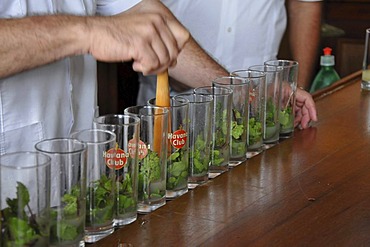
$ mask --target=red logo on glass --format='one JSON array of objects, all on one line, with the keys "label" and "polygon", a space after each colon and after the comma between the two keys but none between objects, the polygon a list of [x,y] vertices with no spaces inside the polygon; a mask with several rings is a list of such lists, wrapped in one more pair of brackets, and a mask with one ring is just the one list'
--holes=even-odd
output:
[{"label": "red logo on glass", "polygon": [[172,146],[175,148],[179,149],[185,146],[187,139],[187,133],[185,130],[181,129],[176,131],[172,133],[169,133],[168,139],[170,140]]}]

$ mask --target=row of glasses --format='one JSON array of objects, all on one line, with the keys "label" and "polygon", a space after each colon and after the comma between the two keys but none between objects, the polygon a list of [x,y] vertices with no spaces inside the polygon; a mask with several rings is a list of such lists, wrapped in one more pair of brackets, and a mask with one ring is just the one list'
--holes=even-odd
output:
[{"label": "row of glasses", "polygon": [[155,99],[150,100],[148,106],[136,106],[125,109],[125,115],[117,115],[97,116],[94,120],[95,130],[87,130],[74,133],[71,137],[42,141],[35,146],[38,153],[10,154],[1,157],[1,228],[3,233],[1,243],[19,244],[44,243],[50,241],[51,245],[67,244],[81,246],[85,243],[95,242],[113,232],[114,228],[136,221],[137,212],[148,213],[164,205],[167,199],[175,198],[187,192],[190,185],[204,183],[214,174],[219,174],[240,163],[247,158],[246,150],[260,152],[261,145],[275,145],[279,136],[290,136],[293,132],[297,63],[285,60],[277,62],[268,61],[264,66],[249,68],[246,74],[214,79],[212,86],[196,88],[192,94],[175,96],[171,100],[171,106],[167,108],[155,107]]},{"label": "row of glasses", "polygon": [[[115,226],[126,224],[136,219],[136,196],[135,181],[134,169],[137,152],[135,148],[127,151],[129,147],[128,142],[120,149],[116,140],[116,136],[112,131],[96,129],[90,129],[73,133],[70,138],[58,138],[43,140],[35,145],[36,152],[21,152],[6,154],[0,157],[1,209],[1,228],[2,232],[1,245],[8,246],[83,246],[87,243],[92,243],[112,233]],[[140,121],[131,118],[132,122],[126,124],[137,126]],[[126,134],[121,135],[135,143],[135,139]],[[126,190],[124,196],[131,198],[126,201],[121,192],[124,186]],[[131,210],[126,210],[128,204]]]},{"label": "row of glasses", "polygon": [[[194,89],[194,95],[207,95],[213,98],[212,107],[210,153],[209,177],[212,178],[216,176],[271,147],[277,144],[280,138],[287,138],[293,136],[294,126],[294,118],[295,94],[297,87],[298,63],[290,60],[270,60],[261,65],[252,66],[245,70],[233,71],[229,76],[217,78],[212,81],[212,86],[199,87]],[[200,168],[198,160],[193,157],[199,155],[193,150],[190,154],[190,170],[195,168],[195,161]],[[199,116],[194,120],[190,120],[195,124],[203,118]],[[190,144],[190,148],[197,150],[194,140]],[[186,97],[195,97],[191,94]],[[181,93],[178,97],[184,97]],[[197,147],[200,142],[198,138]],[[201,180],[198,184],[205,181]]]},{"label": "row of glasses", "polygon": [[244,78],[249,85],[249,109],[247,117],[248,121],[247,150],[246,157],[250,158],[277,144],[280,138],[288,138],[292,136],[294,131],[295,95],[297,88],[298,64],[296,61],[286,60],[270,60],[261,65],[257,65],[251,66],[247,69],[237,70],[230,72],[231,76]]}]

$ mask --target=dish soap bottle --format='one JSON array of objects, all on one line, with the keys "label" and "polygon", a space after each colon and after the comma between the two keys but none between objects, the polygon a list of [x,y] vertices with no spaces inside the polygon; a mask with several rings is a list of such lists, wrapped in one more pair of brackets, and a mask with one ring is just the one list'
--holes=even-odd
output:
[{"label": "dish soap bottle", "polygon": [[335,62],[335,57],[331,54],[332,50],[331,48],[327,47],[323,49],[324,53],[320,60],[321,69],[320,70],[316,76],[312,84],[310,89],[310,93],[312,93],[318,90],[326,87],[339,80],[340,78],[338,74],[335,70],[334,68]]}]

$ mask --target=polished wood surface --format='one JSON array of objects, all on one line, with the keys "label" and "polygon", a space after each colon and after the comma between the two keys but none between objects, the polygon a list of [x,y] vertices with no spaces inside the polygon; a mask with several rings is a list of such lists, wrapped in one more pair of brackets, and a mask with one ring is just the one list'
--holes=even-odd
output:
[{"label": "polished wood surface", "polygon": [[360,93],[360,72],[340,81],[330,88],[316,92],[315,97],[320,120],[307,130],[296,130],[293,137],[282,141],[272,148],[172,201],[168,201],[166,205],[147,215],[140,215],[137,221],[116,231],[111,235],[89,246],[123,246],[128,243],[134,246],[370,246],[370,94]]}]

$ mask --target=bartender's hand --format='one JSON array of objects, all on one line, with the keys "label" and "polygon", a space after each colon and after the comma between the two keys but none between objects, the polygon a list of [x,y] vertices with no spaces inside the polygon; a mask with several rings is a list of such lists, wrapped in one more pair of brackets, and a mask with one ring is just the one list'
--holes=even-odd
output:
[{"label": "bartender's hand", "polygon": [[133,60],[133,69],[144,74],[156,74],[163,71],[169,67],[174,66],[179,53],[189,39],[190,35],[188,31],[174,18],[169,18],[165,15],[152,11],[139,11],[140,3],[138,5],[123,13],[112,17],[90,18],[87,19],[90,30],[90,47],[89,51],[96,59],[104,61],[126,61]]},{"label": "bartender's hand", "polygon": [[295,127],[299,125],[302,129],[304,129],[308,128],[311,121],[317,121],[317,115],[315,103],[311,95],[303,89],[297,88],[296,95],[296,101],[295,112],[296,110],[294,125]]}]

